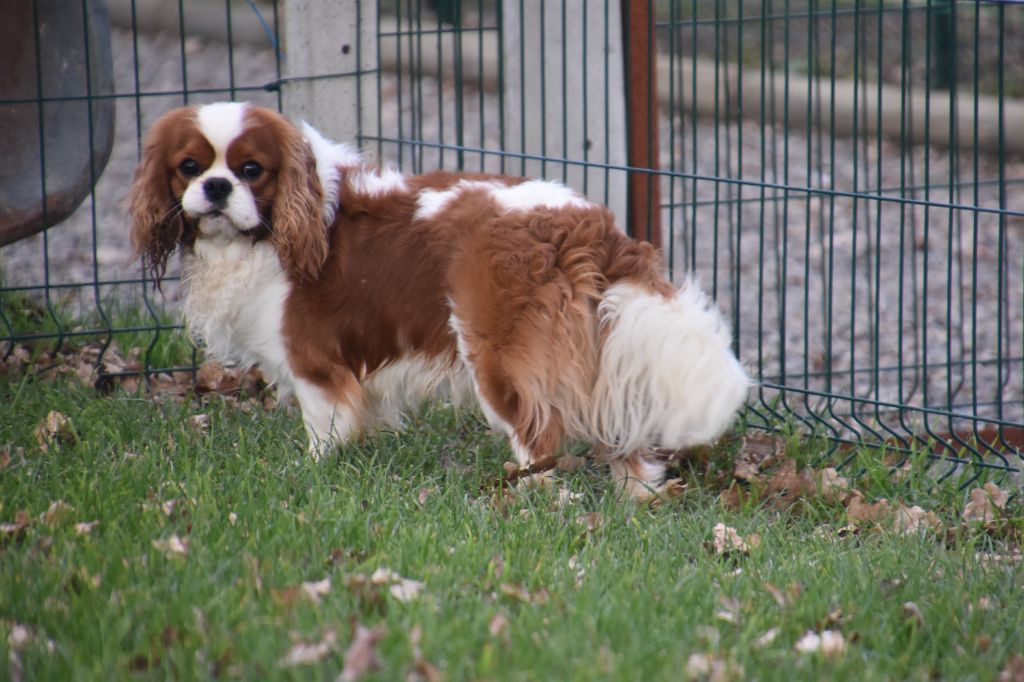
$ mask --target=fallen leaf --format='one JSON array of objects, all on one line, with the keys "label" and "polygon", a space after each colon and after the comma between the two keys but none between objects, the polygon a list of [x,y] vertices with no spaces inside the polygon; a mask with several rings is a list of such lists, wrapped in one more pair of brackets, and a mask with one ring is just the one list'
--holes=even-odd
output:
[{"label": "fallen leaf", "polygon": [[89,522],[79,522],[74,525],[74,530],[77,535],[85,535],[90,534],[95,527],[101,523],[97,520]]},{"label": "fallen leaf", "polygon": [[188,423],[191,429],[201,434],[205,434],[209,432],[211,421],[210,414],[198,414],[190,416]]},{"label": "fallen leaf", "polygon": [[572,504],[582,499],[584,495],[581,493],[573,492],[563,486],[558,487],[557,507],[564,507]]},{"label": "fallen leaf", "polygon": [[774,507],[778,509],[787,509],[801,500],[815,496],[818,491],[818,484],[815,480],[813,469],[807,468],[798,471],[798,466],[795,460],[790,459],[785,461],[768,476],[762,477],[761,482],[767,500]]},{"label": "fallen leaf", "polygon": [[232,526],[236,525],[237,521],[238,518],[236,513],[234,512],[229,512],[228,518],[229,522]]},{"label": "fallen leaf", "polygon": [[0,450],[0,470],[6,469],[10,464],[12,460],[9,450],[5,448],[6,449]]},{"label": "fallen leaf", "polygon": [[427,660],[423,655],[421,646],[422,636],[422,629],[418,625],[413,627],[410,633],[410,641],[413,657],[413,666],[406,678],[406,682],[418,682],[422,680],[426,682],[439,682],[445,678],[438,668]]},{"label": "fallen leaf", "polygon": [[376,570],[370,577],[370,583],[377,586],[388,586],[389,592],[398,601],[405,603],[417,598],[424,585],[421,581],[404,578],[390,569],[381,567]]},{"label": "fallen leaf", "polygon": [[888,501],[884,498],[874,503],[866,503],[862,494],[854,489],[847,499],[847,519],[848,523],[856,525],[863,523],[877,523],[889,516],[891,512]]},{"label": "fallen leaf", "polygon": [[894,528],[897,532],[909,535],[917,534],[923,531],[936,531],[941,529],[942,525],[938,517],[933,513],[925,510],[919,506],[907,507],[899,504],[894,511]]},{"label": "fallen leaf", "polygon": [[331,581],[329,577],[315,582],[302,582],[301,589],[303,595],[313,603],[319,603],[322,596],[329,594],[331,590]]},{"label": "fallen leaf", "polygon": [[603,522],[603,515],[599,512],[591,512],[578,516],[576,519],[576,523],[584,527],[586,532],[591,533],[598,529]]},{"label": "fallen leaf", "polygon": [[505,596],[527,604],[535,604],[542,605],[548,602],[550,596],[546,588],[542,587],[532,592],[527,587],[520,583],[502,583],[499,587],[501,594]]},{"label": "fallen leaf", "polygon": [[964,509],[962,519],[967,522],[980,522],[987,525],[999,518],[1008,500],[1008,494],[993,483],[988,482],[981,488],[974,488],[969,494],[969,501]]},{"label": "fallen leaf", "polygon": [[818,493],[821,497],[828,501],[839,501],[844,498],[850,490],[850,485],[848,479],[840,475],[836,469],[829,467],[822,470],[816,477],[816,481]]},{"label": "fallen leaf", "polygon": [[722,608],[716,612],[716,618],[729,623],[736,624],[740,622],[742,608],[738,599],[722,595],[719,598],[719,602]]},{"label": "fallen leaf", "polygon": [[901,612],[905,619],[914,621],[917,627],[923,627],[925,622],[923,614],[917,604],[911,601],[907,601],[902,604],[901,608]]},{"label": "fallen leaf", "polygon": [[724,525],[723,523],[717,523],[713,529],[713,544],[714,550],[717,555],[733,552],[739,552],[747,555],[753,547],[757,547],[760,543],[760,536],[756,534],[752,534],[745,539],[737,533],[735,529]]},{"label": "fallen leaf", "polygon": [[31,518],[27,511],[19,510],[16,514],[13,522],[9,523],[0,523],[0,541],[5,541],[18,538],[23,535],[25,531],[31,523]]},{"label": "fallen leaf", "polygon": [[780,589],[768,582],[764,582],[763,585],[775,601],[780,608],[785,608],[789,603],[786,594]]},{"label": "fallen leaf", "polygon": [[734,464],[734,476],[739,479],[754,482],[760,479],[761,471],[773,465],[784,452],[785,440],[776,436],[760,433],[755,435],[745,435],[742,439],[739,453]]},{"label": "fallen leaf", "polygon": [[67,445],[72,445],[77,439],[73,425],[69,417],[58,411],[50,411],[42,422],[35,428],[35,438],[40,448],[44,453],[49,452],[51,448]]},{"label": "fallen leaf", "polygon": [[28,626],[16,623],[11,626],[7,641],[8,647],[11,651],[21,651],[31,647],[40,647],[46,650],[50,655],[56,652],[56,643]]},{"label": "fallen leaf", "polygon": [[727,489],[721,493],[720,498],[723,504],[727,509],[734,510],[742,508],[749,496],[748,492],[734,481],[733,481]]},{"label": "fallen leaf", "polygon": [[829,630],[825,630],[820,633],[808,630],[795,645],[796,652],[805,653],[814,653],[819,652],[828,659],[839,656],[845,651],[846,645],[845,640],[840,632]]},{"label": "fallen leaf", "polygon": [[380,661],[376,651],[378,643],[384,636],[386,631],[383,625],[379,625],[371,629],[357,623],[353,640],[344,656],[344,666],[340,675],[336,678],[336,682],[354,682],[368,672],[380,668]]},{"label": "fallen leaf", "polygon": [[417,501],[420,507],[424,505],[428,497],[435,489],[431,488],[424,487],[419,490],[417,497]]},{"label": "fallen leaf", "polygon": [[778,636],[781,632],[780,628],[776,627],[773,627],[760,636],[755,642],[755,647],[760,648],[764,648],[770,645]]},{"label": "fallen leaf", "polygon": [[326,630],[319,642],[295,642],[278,664],[282,667],[292,667],[317,663],[331,654],[336,643],[336,633],[332,630]]},{"label": "fallen leaf", "polygon": [[501,612],[499,612],[493,616],[488,625],[488,632],[491,637],[503,637],[508,633],[509,623],[506,616]]},{"label": "fallen leaf", "polygon": [[997,682],[1024,682],[1024,655],[1018,654],[1014,654],[1007,662],[997,678]]},{"label": "fallen leaf", "polygon": [[189,549],[187,538],[180,538],[176,534],[167,538],[152,541],[153,547],[168,556],[187,556]]},{"label": "fallen leaf", "polygon": [[715,653],[693,653],[688,658],[686,668],[686,676],[688,680],[709,680],[713,682],[727,682],[733,680],[740,680],[745,678],[743,667],[737,663],[725,660]]},{"label": "fallen leaf", "polygon": [[71,506],[62,500],[56,500],[50,504],[47,510],[40,515],[40,520],[47,525],[54,526],[59,524],[66,519],[73,510]]}]

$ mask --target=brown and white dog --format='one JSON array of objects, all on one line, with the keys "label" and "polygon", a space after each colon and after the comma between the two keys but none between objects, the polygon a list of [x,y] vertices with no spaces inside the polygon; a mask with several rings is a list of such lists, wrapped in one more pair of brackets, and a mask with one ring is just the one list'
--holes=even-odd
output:
[{"label": "brown and white dog", "polygon": [[314,457],[376,425],[397,423],[402,410],[442,386],[474,393],[491,425],[507,434],[521,466],[548,462],[567,438],[589,441],[610,464],[614,478],[635,494],[645,495],[663,483],[664,466],[650,455],[652,448],[680,448],[714,440],[732,423],[751,382],[730,350],[729,328],[699,288],[690,282],[678,290],[665,279],[661,257],[651,245],[632,240],[617,228],[609,211],[555,182],[440,171],[414,177],[370,165],[348,146],[331,144],[307,124],[297,128],[273,111],[241,103],[221,103],[174,110],[160,118],[149,133],[131,194],[132,240],[147,270],[159,280],[173,251],[182,248],[183,309],[190,332],[215,360],[258,367],[283,390],[292,392],[299,403]]}]

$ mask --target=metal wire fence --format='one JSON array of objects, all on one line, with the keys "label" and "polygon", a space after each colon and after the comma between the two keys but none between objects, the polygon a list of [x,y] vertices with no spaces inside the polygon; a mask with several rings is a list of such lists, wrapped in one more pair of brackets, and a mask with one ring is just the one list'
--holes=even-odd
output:
[{"label": "metal wire fence", "polygon": [[[1024,5],[1007,2],[808,0],[615,2],[571,0],[395,0],[355,5],[375,17],[376,49],[353,70],[333,77],[373,83],[373,124],[359,127],[356,143],[413,173],[439,167],[533,175],[561,179],[614,208],[627,231],[661,241],[673,277],[695,274],[732,321],[737,351],[759,382],[747,415],[753,425],[770,428],[792,423],[842,443],[883,443],[900,458],[926,452],[937,475],[1020,470],[1024,426]],[[173,281],[159,297],[146,287],[128,253],[122,202],[137,155],[139,133],[173,105],[230,98],[281,107],[283,49],[278,43],[278,2],[202,2],[212,17],[197,25],[198,2],[165,3],[171,16],[156,26],[137,0],[112,1],[112,87],[99,93],[87,82],[72,93],[0,94],[0,106],[44,110],[71,101],[90,107],[112,100],[118,120],[111,159],[80,209],[61,224],[0,251],[0,357],[23,344],[100,343],[99,361],[112,342],[141,344],[140,372],[192,367],[198,358],[173,363],[159,352],[169,335],[177,335]],[[50,148],[40,141],[39,183],[46,188]],[[92,135],[77,142],[93,157]]]}]

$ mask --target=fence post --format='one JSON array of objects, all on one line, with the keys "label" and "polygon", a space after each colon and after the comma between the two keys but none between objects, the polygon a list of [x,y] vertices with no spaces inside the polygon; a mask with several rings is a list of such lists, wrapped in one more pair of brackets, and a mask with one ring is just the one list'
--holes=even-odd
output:
[{"label": "fence post", "polygon": [[[628,162],[632,168],[657,170],[659,166],[659,119],[657,85],[655,18],[650,0],[621,0],[625,31],[627,72],[625,94],[628,105],[627,119],[629,131]],[[634,237],[650,241],[657,246],[661,246],[659,175],[635,170],[629,174],[629,221]]]},{"label": "fence post", "polygon": [[[624,170],[608,170],[605,165],[626,166],[627,133],[626,128],[623,41],[619,0],[592,1],[582,0],[503,0],[502,5],[502,27],[505,134],[506,151],[555,159],[510,159],[504,168],[508,173],[561,180],[595,201],[609,205],[623,229],[627,226],[627,174]],[[566,164],[556,159],[581,160],[598,165]]]},{"label": "fence post", "polygon": [[377,83],[378,69],[377,28],[377,0],[283,0],[283,26],[282,97],[284,113],[294,120],[305,120],[335,141],[352,143],[362,147],[379,139]]}]

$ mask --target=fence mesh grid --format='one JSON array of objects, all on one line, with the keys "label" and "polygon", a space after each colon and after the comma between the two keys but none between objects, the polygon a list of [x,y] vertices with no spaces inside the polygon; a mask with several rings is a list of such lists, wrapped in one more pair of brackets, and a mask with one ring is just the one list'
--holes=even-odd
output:
[{"label": "fence mesh grid", "polygon": [[[415,172],[439,167],[543,176],[567,182],[613,206],[633,173],[656,179],[627,203],[657,205],[644,226],[620,213],[625,229],[637,235],[657,228],[673,277],[696,276],[731,319],[738,352],[759,382],[747,414],[754,425],[772,428],[792,421],[836,441],[884,443],[898,451],[927,450],[947,476],[968,462],[977,476],[986,468],[1019,471],[1024,428],[1024,6],[1012,2],[708,1],[687,0],[641,3],[647,18],[610,0],[439,0],[435,2],[382,1],[376,25],[379,68],[349,76],[376,81],[379,134],[355,140],[387,162]],[[28,94],[0,94],[0,106],[45,112],[72,101],[94,108],[113,101],[117,124],[111,160],[81,207],[60,225],[0,249],[0,356],[8,359],[24,344],[94,343],[100,368],[107,373],[192,368],[200,358],[168,356],[159,340],[178,333],[173,274],[161,295],[147,287],[129,253],[122,204],[137,157],[140,134],[164,111],[182,104],[241,98],[280,109],[281,53],[276,38],[281,9],[276,2],[173,2],[178,15],[155,32],[132,0],[112,4],[112,87],[98,92],[90,81],[71,92],[49,92],[40,84]],[[629,105],[639,67],[658,92],[643,121]],[[142,348],[138,367],[103,364],[114,341]],[[40,139],[39,184],[46,186],[50,146]],[[216,9],[203,33],[191,30],[190,16]],[[641,20],[655,38],[638,46],[628,40]],[[630,167],[637,146],[646,146],[651,168]],[[95,3],[81,0],[83,30],[96,12]],[[240,22],[258,18],[256,37],[244,37]],[[82,153],[94,154],[91,133],[80,140]],[[51,3],[35,1],[35,26]]]}]

